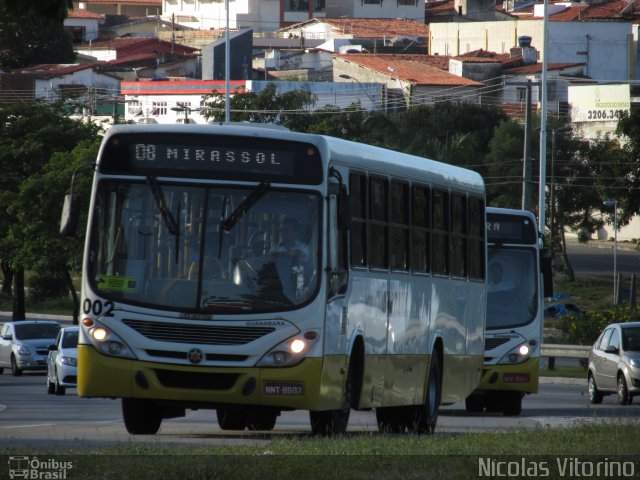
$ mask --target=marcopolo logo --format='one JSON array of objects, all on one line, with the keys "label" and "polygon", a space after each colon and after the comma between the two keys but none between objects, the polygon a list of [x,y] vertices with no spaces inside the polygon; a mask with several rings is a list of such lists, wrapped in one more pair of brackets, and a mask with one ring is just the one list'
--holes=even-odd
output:
[{"label": "marcopolo logo", "polygon": [[45,459],[41,459],[37,457],[19,456],[10,456],[8,460],[9,472],[9,479],[16,479],[45,480],[63,480],[67,479],[68,471],[73,468],[72,462],[68,461],[61,461],[49,458]]}]

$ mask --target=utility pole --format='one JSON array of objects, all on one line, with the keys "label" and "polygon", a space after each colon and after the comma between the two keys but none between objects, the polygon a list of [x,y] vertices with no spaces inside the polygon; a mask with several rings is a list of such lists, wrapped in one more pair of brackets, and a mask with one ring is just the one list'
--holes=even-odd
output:
[{"label": "utility pole", "polygon": [[175,45],[176,41],[175,36],[175,15],[176,14],[172,13],[171,22],[172,35],[171,50],[171,55],[175,54]]},{"label": "utility pole", "polygon": [[509,82],[508,85],[521,86],[526,87],[525,106],[524,146],[523,153],[522,199],[522,210],[533,211],[532,176],[531,138],[531,128],[532,108],[531,104],[532,98],[532,86],[541,84],[538,82],[534,82],[528,80],[525,82]]}]

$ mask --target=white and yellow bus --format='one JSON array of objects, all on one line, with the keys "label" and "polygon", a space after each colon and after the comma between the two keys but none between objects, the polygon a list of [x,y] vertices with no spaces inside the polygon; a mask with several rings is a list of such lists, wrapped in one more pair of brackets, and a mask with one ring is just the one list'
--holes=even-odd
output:
[{"label": "white and yellow bus", "polygon": [[181,416],[189,409],[215,409],[222,430],[272,430],[281,411],[308,409],[313,433],[338,435],[346,430],[351,409],[375,410],[381,431],[431,432],[435,428],[440,404],[462,401],[479,385],[484,352],[486,235],[484,182],[477,173],[426,159],[324,136],[294,133],[281,129],[238,125],[114,126],[105,136],[98,156],[91,197],[83,271],[81,332],[78,350],[78,394],[83,397],[121,398],[125,426],[131,434],[156,434],[163,419]]},{"label": "white and yellow bus", "polygon": [[473,413],[502,411],[504,415],[513,416],[521,413],[523,395],[538,392],[540,349],[543,337],[543,302],[545,296],[551,296],[552,287],[550,258],[539,235],[534,214],[528,211],[487,207],[488,268],[487,273],[487,308],[484,367],[482,381],[476,392],[466,399],[466,410]]}]

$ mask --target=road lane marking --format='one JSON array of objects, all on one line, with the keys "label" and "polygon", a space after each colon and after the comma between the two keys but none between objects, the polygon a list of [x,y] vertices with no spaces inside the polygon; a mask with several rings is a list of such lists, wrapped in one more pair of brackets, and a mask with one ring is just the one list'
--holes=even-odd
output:
[{"label": "road lane marking", "polygon": [[56,424],[50,423],[45,423],[43,424],[22,425],[1,426],[0,425],[0,429],[25,428],[30,428],[46,426],[53,426]]}]

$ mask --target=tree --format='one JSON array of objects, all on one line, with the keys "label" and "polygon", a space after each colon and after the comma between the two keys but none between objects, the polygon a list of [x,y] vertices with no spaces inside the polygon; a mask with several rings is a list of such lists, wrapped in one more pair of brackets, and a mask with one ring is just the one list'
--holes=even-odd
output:
[{"label": "tree", "polygon": [[68,10],[73,8],[73,0],[0,0],[0,6],[4,5],[9,13],[16,15],[34,16],[44,18],[61,23],[67,16]]},{"label": "tree", "polygon": [[25,239],[17,249],[15,258],[16,262],[51,284],[61,281],[63,289],[71,294],[74,304],[73,315],[75,324],[78,320],[79,310],[79,300],[72,279],[72,272],[81,271],[84,238],[84,227],[86,223],[86,215],[78,221],[79,231],[77,235],[72,237],[62,237],[59,233],[59,220],[63,197],[68,190],[74,171],[78,172],[74,181],[74,195],[78,195],[84,206],[88,208],[92,175],[83,174],[82,170],[90,170],[96,159],[100,144],[100,138],[83,141],[69,152],[55,152],[40,173],[33,174],[21,184],[18,195],[13,207],[18,223],[14,226],[21,238]]},{"label": "tree", "polygon": [[[270,83],[265,89],[258,93],[254,92],[236,92],[230,98],[230,112],[231,120],[237,122],[262,123],[271,123],[284,126],[295,131],[306,131],[310,123],[311,114],[309,108],[315,104],[317,98],[308,91],[300,90],[278,93],[275,83]],[[225,120],[225,94],[214,93],[205,97],[205,110],[203,114],[208,121],[221,122]]]},{"label": "tree", "polygon": [[[45,63],[73,63],[76,57],[73,47],[71,35],[65,29],[63,25],[64,17],[58,18],[60,14],[55,13],[61,2],[35,1],[28,2],[18,1],[9,3],[4,0],[0,0],[0,66],[7,68],[16,68]],[[48,4],[53,8],[50,12]],[[66,17],[66,6],[64,12]]]},{"label": "tree", "polygon": [[[65,116],[62,105],[53,105],[40,102],[21,103],[5,104],[0,109],[0,169],[3,173],[0,177],[0,258],[12,270],[14,281],[13,296],[14,302],[13,319],[21,319],[25,317],[24,282],[25,256],[21,253],[31,239],[25,232],[31,213],[22,206],[19,194],[22,184],[33,175],[39,175],[55,152],[70,152],[82,141],[96,141],[99,129],[94,125],[72,120]],[[58,213],[51,221],[56,222],[59,217]],[[61,200],[57,200],[56,204],[60,205]]]}]

